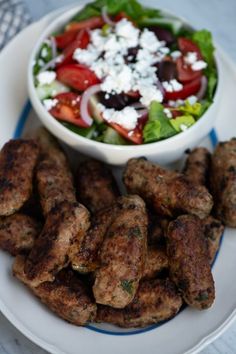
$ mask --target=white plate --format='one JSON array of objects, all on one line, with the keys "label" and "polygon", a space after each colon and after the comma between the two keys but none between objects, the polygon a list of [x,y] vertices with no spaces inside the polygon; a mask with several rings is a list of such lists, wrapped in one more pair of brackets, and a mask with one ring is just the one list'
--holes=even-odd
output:
[{"label": "white plate", "polygon": [[[142,331],[130,331],[123,331],[111,326],[98,326],[94,328],[82,328],[71,325],[58,318],[45,307],[21,284],[12,277],[11,272],[12,258],[1,252],[0,299],[0,309],[7,318],[25,335],[40,346],[52,353],[77,354],[81,352],[85,354],[99,353],[108,354],[132,353],[141,354],[148,353],[175,354],[184,354],[196,353],[220,335],[230,324],[236,316],[236,283],[234,277],[236,266],[236,236],[234,230],[227,229],[222,244],[219,254],[213,269],[216,286],[216,300],[213,307],[209,310],[200,312],[189,308],[184,310],[172,320],[160,326]],[[54,13],[29,27],[16,37],[0,55],[0,96],[1,114],[0,147],[11,137],[19,136],[23,131],[27,134],[39,123],[27,102],[26,77],[27,61],[32,47],[39,35],[55,14]],[[220,56],[222,63],[225,89],[218,115],[216,130],[220,140],[236,135],[236,128],[234,95],[236,83],[236,71],[231,61],[220,50]],[[210,145],[210,139],[214,142],[215,136],[213,132],[211,139],[207,138],[203,145]],[[114,333],[107,334],[107,330]]]}]

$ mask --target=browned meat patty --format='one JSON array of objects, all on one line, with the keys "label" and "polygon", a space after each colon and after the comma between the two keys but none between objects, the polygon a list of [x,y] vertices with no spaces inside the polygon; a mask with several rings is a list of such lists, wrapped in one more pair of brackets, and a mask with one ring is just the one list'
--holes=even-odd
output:
[{"label": "browned meat patty", "polygon": [[79,244],[78,239],[82,240],[89,226],[89,213],[85,207],[77,203],[62,202],[52,209],[48,215],[43,229],[36,241],[33,248],[28,257],[25,264],[25,271],[26,275],[34,287],[46,281],[53,281],[56,275],[60,270],[68,265],[69,261],[69,255],[70,249],[75,241]]},{"label": "browned meat patty", "polygon": [[110,169],[104,164],[96,160],[88,160],[81,163],[78,170],[76,180],[76,187],[78,196],[78,200],[83,204],[93,213],[94,213],[104,208],[109,206],[115,202],[120,193],[114,177]]},{"label": "browned meat patty", "polygon": [[236,227],[236,138],[234,138],[229,141],[219,143],[216,148],[212,158],[211,173],[210,172],[211,188],[212,194],[214,198],[214,207],[217,218],[221,220],[226,226],[232,227]]},{"label": "browned meat patty", "polygon": [[117,206],[116,204],[112,206],[95,213],[92,219],[92,223],[90,228],[87,232],[82,241],[80,247],[76,244],[71,248],[70,258],[73,269],[81,273],[87,273],[92,272],[98,268],[100,263],[98,257],[99,252],[101,247],[106,233],[110,225],[116,217],[117,210]]},{"label": "browned meat patty", "polygon": [[60,317],[69,322],[76,325],[81,326],[85,325],[86,323],[95,319],[97,307],[90,293],[82,281],[69,269],[64,269],[58,273],[54,281],[52,282],[45,282],[36,287],[29,281],[24,272],[24,265],[25,259],[21,256],[17,256],[13,265],[13,274],[22,282],[29,287],[32,291],[46,306]]},{"label": "browned meat patty", "polygon": [[183,297],[187,304],[198,309],[205,309],[210,307],[214,301],[215,295],[214,282],[211,271],[206,243],[201,222],[197,217],[190,215],[183,215],[180,216],[169,224],[167,236],[167,254],[169,258],[169,264],[170,276],[183,295]]},{"label": "browned meat patty", "polygon": [[0,215],[5,216],[13,214],[22,207],[25,202],[29,199],[32,191],[33,172],[39,155],[39,149],[37,143],[33,140],[27,140],[19,139],[17,140],[11,140],[5,144],[0,153]]},{"label": "browned meat patty", "polygon": [[201,218],[208,216],[212,208],[213,204],[212,197],[204,186],[197,186],[192,183],[182,174],[167,170],[146,160],[147,159],[130,159],[126,167],[123,178],[125,185],[129,193],[140,195],[158,214],[169,217],[185,213],[196,215]]},{"label": "browned meat patty", "polygon": [[147,252],[147,257],[145,265],[143,274],[142,279],[150,279],[155,278],[163,271],[168,269],[168,259],[165,248],[163,247],[158,247],[154,245],[153,246],[149,246]]},{"label": "browned meat patty", "polygon": [[147,215],[145,205],[142,199],[138,195],[130,196],[120,197],[117,202],[120,210],[116,215],[115,219],[108,230],[101,248],[100,255],[101,267],[96,271],[95,282],[93,288],[93,292],[97,303],[111,306],[117,308],[122,308],[128,305],[133,299],[137,290],[139,282],[143,274],[147,250]]},{"label": "browned meat patty", "polygon": [[42,208],[45,216],[49,213],[51,209],[61,202],[66,201],[73,203],[76,202],[76,198],[73,183],[73,179],[67,159],[64,153],[56,141],[45,129],[41,129],[38,134],[38,139],[42,154],[41,159],[37,167],[36,176],[36,180]]},{"label": "browned meat patty", "polygon": [[203,220],[202,220],[204,231],[205,236],[207,241],[208,254],[209,256],[210,264],[212,264],[215,258],[215,257],[220,245],[220,241],[224,231],[224,225],[218,220],[211,216],[210,216]]},{"label": "browned meat patty", "polygon": [[189,154],[186,160],[185,166],[183,172],[185,175],[193,184],[207,186],[208,184],[209,171],[210,167],[211,155],[209,151],[205,148],[203,147],[200,147],[193,149]]},{"label": "browned meat patty", "polygon": [[28,253],[32,248],[35,240],[41,230],[41,226],[39,222],[32,218],[26,215],[20,213],[16,213],[16,214],[4,217],[0,217],[0,248],[8,252],[12,255],[15,256],[22,253]]},{"label": "browned meat patty", "polygon": [[180,309],[182,305],[182,300],[174,284],[168,279],[163,280],[159,279],[152,280],[145,280],[141,282],[134,299],[125,309],[117,309],[107,306],[98,305],[97,320],[99,322],[108,322],[125,328],[136,327],[142,327],[163,321],[174,317]]}]

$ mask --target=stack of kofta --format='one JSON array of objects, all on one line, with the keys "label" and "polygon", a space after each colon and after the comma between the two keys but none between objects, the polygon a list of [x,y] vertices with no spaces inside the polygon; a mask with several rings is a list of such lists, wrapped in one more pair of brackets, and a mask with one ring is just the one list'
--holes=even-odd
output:
[{"label": "stack of kofta", "polygon": [[142,327],[168,319],[176,315],[184,304],[200,309],[207,309],[213,304],[215,296],[214,282],[210,268],[218,249],[225,225],[236,228],[236,139],[219,144],[212,155],[204,148],[197,148],[189,153],[182,173],[168,170],[143,158],[129,160],[124,170],[123,179],[128,194],[122,196],[110,169],[98,160],[87,160],[79,164],[76,176],[72,174],[67,157],[55,139],[44,129],[40,129],[33,140],[20,139],[9,141],[2,149],[0,155],[0,247],[16,257],[13,264],[13,274],[21,281],[57,315],[76,325],[84,325],[88,322],[107,322],[123,327]]}]

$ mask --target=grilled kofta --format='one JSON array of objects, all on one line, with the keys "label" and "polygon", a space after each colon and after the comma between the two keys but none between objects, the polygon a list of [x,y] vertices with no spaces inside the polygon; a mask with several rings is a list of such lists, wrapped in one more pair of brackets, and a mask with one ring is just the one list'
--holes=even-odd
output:
[{"label": "grilled kofta", "polygon": [[181,292],[186,303],[191,306],[198,309],[205,309],[210,307],[214,301],[215,295],[214,281],[212,276],[208,254],[206,240],[204,236],[201,220],[195,216],[189,215],[182,215],[168,225],[167,240],[167,253],[169,260],[169,267],[170,277],[174,282]]},{"label": "grilled kofta", "polygon": [[216,148],[213,155],[212,160],[210,177],[210,182],[211,190],[214,200],[214,208],[217,218],[221,220],[226,226],[232,227],[236,227],[236,138],[234,138],[229,141],[219,143]]},{"label": "grilled kofta", "polygon": [[46,281],[53,281],[56,275],[60,270],[68,265],[69,261],[69,256],[70,250],[74,242],[79,244],[78,240],[82,240],[90,225],[89,218],[89,213],[85,207],[77,203],[71,203],[64,201],[53,208],[49,213],[42,231],[35,242],[32,250],[26,260],[25,265],[25,274],[34,286],[37,286]]},{"label": "grilled kofta", "polygon": [[210,167],[211,155],[209,151],[206,148],[202,147],[198,147],[190,151],[188,156],[186,160],[185,166],[183,172],[185,175],[190,181],[196,185],[200,185],[207,186],[208,184],[209,171]]},{"label": "grilled kofta", "polygon": [[81,163],[77,172],[76,181],[76,187],[78,196],[78,200],[83,204],[93,213],[97,212],[104,208],[109,206],[114,203],[119,195],[120,195],[118,187],[110,169],[104,164],[96,160],[91,159]]},{"label": "grilled kofta", "polygon": [[72,247],[70,253],[70,259],[73,269],[81,273],[87,273],[95,271],[99,266],[99,261],[98,257],[99,253],[101,247],[106,233],[110,225],[116,217],[117,209],[117,204],[115,204],[98,212],[93,215],[90,228],[86,233],[79,247],[76,243]]},{"label": "grilled kofta", "polygon": [[93,288],[93,292],[97,303],[111,306],[117,308],[123,308],[129,304],[133,299],[137,290],[139,282],[143,274],[147,250],[147,216],[145,204],[138,195],[120,197],[117,202],[119,209],[113,222],[108,229],[100,251],[100,259],[101,267],[96,271],[95,278],[95,282]]},{"label": "grilled kofta", "polygon": [[196,215],[201,218],[204,218],[209,215],[213,205],[212,197],[204,186],[196,186],[181,174],[176,172],[167,170],[142,158],[138,159],[130,159],[127,165],[123,177],[125,185],[129,193],[138,194],[159,214],[164,216],[171,217],[185,213]]},{"label": "grilled kofta", "polygon": [[142,279],[150,279],[155,278],[163,273],[163,271],[167,270],[168,268],[168,259],[165,248],[166,247],[153,245],[154,246],[148,246],[147,253],[147,257],[145,265],[143,274]]},{"label": "grilled kofta", "polygon": [[59,272],[53,282],[45,282],[36,287],[28,278],[24,272],[25,257],[21,256],[17,256],[13,265],[13,274],[22,282],[31,289],[31,290],[46,306],[60,317],[71,323],[81,326],[86,324],[86,323],[95,319],[97,307],[90,292],[82,281],[69,269],[64,269]]},{"label": "grilled kofta", "polygon": [[30,216],[21,213],[17,213],[12,215],[4,217],[0,217],[0,248],[8,252],[12,255],[15,256],[22,253],[28,253],[32,249],[34,242],[36,238],[39,234],[41,230],[41,224]]},{"label": "grilled kofta", "polygon": [[212,216],[208,216],[207,218],[202,220],[202,222],[204,233],[207,243],[208,253],[210,264],[212,264],[215,258],[217,252],[219,248],[222,235],[223,235],[224,229],[224,225],[218,220]]},{"label": "grilled kofta", "polygon": [[37,135],[37,137],[41,150],[42,155],[36,171],[36,180],[42,208],[45,218],[51,209],[61,202],[66,201],[73,203],[76,202],[76,197],[73,183],[73,179],[67,159],[64,153],[55,139],[44,129],[40,129]]},{"label": "grilled kofta", "polygon": [[97,318],[96,317],[97,322],[108,322],[125,328],[134,327],[142,327],[163,321],[174,317],[180,309],[182,305],[182,300],[173,282],[168,279],[154,279],[152,280],[147,280],[141,281],[134,299],[128,306],[123,309],[117,309],[107,306],[98,305]]},{"label": "grilled kofta", "polygon": [[10,215],[18,211],[31,196],[33,180],[34,169],[38,159],[39,153],[39,149],[37,143],[33,140],[28,140],[18,139],[16,140],[11,140],[5,144],[0,153],[0,215],[5,216]]}]

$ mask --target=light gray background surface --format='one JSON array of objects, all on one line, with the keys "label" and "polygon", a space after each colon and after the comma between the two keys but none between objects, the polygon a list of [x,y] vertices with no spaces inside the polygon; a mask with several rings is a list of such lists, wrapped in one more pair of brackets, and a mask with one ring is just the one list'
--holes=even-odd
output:
[{"label": "light gray background surface", "polygon": [[[228,54],[236,63],[236,0],[152,0],[152,4],[156,7],[162,7],[188,19],[192,24],[198,28],[206,28],[212,31],[215,40]],[[0,314],[0,354],[46,354],[46,352],[33,344],[22,335]],[[217,340],[201,352],[201,354],[236,354],[236,323]],[[75,3],[75,1],[67,0],[24,0],[29,9],[33,21],[36,20],[54,9],[67,5]],[[97,349],[97,353],[102,354]]]}]

